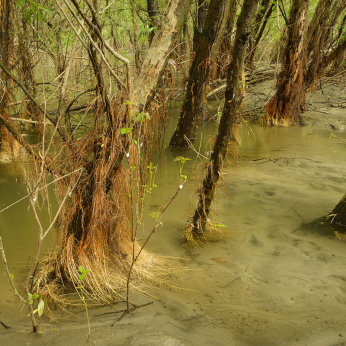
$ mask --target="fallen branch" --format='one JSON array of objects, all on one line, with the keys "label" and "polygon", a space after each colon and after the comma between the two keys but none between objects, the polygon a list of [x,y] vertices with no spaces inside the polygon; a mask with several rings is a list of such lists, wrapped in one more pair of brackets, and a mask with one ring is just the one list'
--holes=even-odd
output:
[{"label": "fallen branch", "polygon": [[1,321],[0,322],[0,326],[1,324],[4,328],[9,329],[10,329],[10,327],[6,325],[6,324]]}]

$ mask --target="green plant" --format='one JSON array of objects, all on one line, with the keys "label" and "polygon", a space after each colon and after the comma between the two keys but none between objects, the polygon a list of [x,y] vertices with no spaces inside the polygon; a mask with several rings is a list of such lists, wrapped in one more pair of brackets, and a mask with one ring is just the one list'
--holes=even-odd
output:
[{"label": "green plant", "polygon": [[38,19],[42,24],[44,21],[43,16],[43,12],[46,12],[50,17],[51,12],[49,9],[41,5],[34,1],[30,0],[18,0],[17,3],[17,7],[21,8],[27,1],[31,9],[25,9],[25,16],[30,25],[32,21]]},{"label": "green plant", "polygon": [[182,173],[183,167],[187,160],[188,161],[192,159],[188,158],[185,158],[181,156],[179,156],[175,158],[174,161],[178,161],[179,163],[179,171],[181,182],[182,183],[183,183],[183,179],[185,180],[187,179],[187,175],[183,175]]}]

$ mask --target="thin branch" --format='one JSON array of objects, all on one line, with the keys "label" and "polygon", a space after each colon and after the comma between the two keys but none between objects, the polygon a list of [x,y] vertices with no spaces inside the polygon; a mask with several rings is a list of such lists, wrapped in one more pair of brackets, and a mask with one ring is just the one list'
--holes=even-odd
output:
[{"label": "thin branch", "polygon": [[6,272],[7,275],[11,285],[15,293],[15,295],[17,295],[24,304],[27,304],[27,302],[18,292],[13,281],[13,277],[10,273],[8,267],[6,258],[4,250],[1,235],[0,237],[0,249],[2,257],[2,261],[5,268]]},{"label": "thin branch", "polygon": [[62,138],[66,141],[66,140],[65,136],[57,122],[52,118],[48,115],[47,115],[43,109],[33,97],[19,80],[11,74],[1,61],[0,62],[0,66],[5,73],[15,82],[30,99],[35,105],[37,107],[44,117],[48,118],[54,125],[56,127],[59,134]]}]

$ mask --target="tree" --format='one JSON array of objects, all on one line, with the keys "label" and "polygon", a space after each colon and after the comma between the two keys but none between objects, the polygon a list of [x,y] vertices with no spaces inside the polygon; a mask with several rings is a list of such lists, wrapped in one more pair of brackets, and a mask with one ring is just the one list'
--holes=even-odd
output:
[{"label": "tree", "polygon": [[223,162],[226,157],[228,150],[236,145],[231,140],[239,122],[239,113],[244,95],[245,82],[244,75],[244,62],[252,17],[254,10],[258,3],[258,0],[245,0],[243,4],[242,9],[237,21],[237,29],[234,44],[231,63],[229,67],[227,81],[227,87],[225,97],[225,102],[216,140],[207,168],[207,172],[199,191],[199,198],[197,207],[193,217],[187,228],[186,237],[189,239],[197,237],[205,232],[210,224],[208,217],[210,213],[211,204],[214,198],[216,188],[221,174]]},{"label": "tree", "polygon": [[[14,41],[14,36],[13,25],[14,13],[13,2],[10,0],[1,0],[0,3],[0,60],[9,65],[11,57],[13,53]],[[0,88],[1,92],[0,97],[0,114],[6,113],[6,109],[9,103],[10,95],[12,91],[11,88],[11,83],[8,77],[5,73],[0,73]],[[0,152],[3,145],[3,139],[4,137],[8,138],[7,132],[0,123]]]},{"label": "tree", "polygon": [[266,27],[274,8],[275,4],[269,0],[262,0],[260,4],[259,9],[255,18],[253,27],[252,28],[252,34],[249,42],[248,53],[246,60],[246,64],[249,69],[253,69],[253,65],[256,52],[256,50],[263,36]]},{"label": "tree", "polygon": [[337,24],[340,13],[345,10],[346,4],[338,1],[328,0],[320,0],[317,5],[313,17],[307,27],[308,0],[294,0],[292,4],[289,22],[287,29],[287,39],[283,54],[282,63],[282,70],[278,76],[277,81],[277,91],[266,107],[266,113],[263,118],[263,122],[268,125],[289,125],[294,124],[301,125],[303,122],[301,113],[306,110],[306,91],[314,89],[316,83],[330,65],[334,62],[341,61],[346,49],[346,39],[344,35],[346,20],[341,22],[337,37],[332,39],[330,29]]},{"label": "tree", "polygon": [[[162,20],[133,85],[133,76],[129,61],[113,49],[102,34],[96,2],[85,1],[87,7],[81,8],[78,2],[73,0],[74,10],[69,2],[64,0],[64,6],[57,0],[55,4],[88,54],[93,66],[97,90],[97,109],[90,124],[84,122],[84,115],[74,123],[68,122],[68,111],[62,111],[59,116],[53,117],[48,114],[19,80],[0,61],[0,67],[34,103],[39,111],[39,124],[43,139],[47,135],[46,118],[53,124],[54,130],[48,146],[33,146],[26,143],[7,115],[0,114],[0,121],[28,152],[33,182],[38,178],[36,173],[44,169],[51,173],[56,180],[56,192],[58,201],[62,203],[66,196],[70,196],[62,205],[58,220],[59,236],[55,251],[41,264],[37,282],[53,300],[60,301],[59,292],[79,287],[79,274],[76,269],[80,265],[91,271],[84,283],[85,292],[91,299],[109,301],[117,297],[119,288],[125,288],[131,274],[134,281],[147,278],[155,274],[148,271],[147,259],[155,263],[155,258],[143,252],[138,261],[135,257],[142,249],[137,243],[133,223],[136,213],[136,202],[140,205],[148,183],[147,179],[150,175],[147,168],[155,152],[155,144],[160,141],[160,127],[165,118],[160,94],[156,87],[166,65],[167,58],[184,23],[191,4],[190,0],[173,0],[169,2]],[[110,64],[111,59],[116,59],[123,64],[123,80],[115,73]],[[105,75],[100,68],[101,63],[111,77],[111,87],[106,88]],[[75,132],[84,123],[88,131],[82,136],[77,136]],[[132,195],[132,187],[138,187],[139,196]],[[81,33],[76,29],[76,25],[81,29]],[[136,264],[132,270],[134,260]]]},{"label": "tree", "polygon": [[232,37],[234,33],[234,26],[236,17],[240,4],[239,0],[230,0],[230,8],[229,12],[225,11],[226,18],[224,27],[220,31],[219,39],[213,47],[213,55],[211,59],[214,66],[213,68],[211,80],[218,79],[223,79],[227,78],[227,70],[231,60]]},{"label": "tree", "polygon": [[177,127],[170,141],[170,148],[180,150],[189,149],[190,143],[194,142],[197,133],[198,125],[203,115],[205,108],[205,91],[208,84],[210,69],[210,54],[214,43],[219,31],[222,20],[224,7],[224,0],[211,0],[207,14],[204,21],[203,18],[205,10],[203,6],[203,1],[198,3],[200,7],[199,15],[197,16],[199,23],[204,22],[203,29],[200,35],[198,28],[195,27],[194,44],[194,58],[189,73],[189,77],[184,101]]},{"label": "tree", "polygon": [[155,32],[159,23],[160,9],[159,10],[158,0],[147,0],[147,8],[149,19],[149,26],[150,30],[149,35],[149,43],[151,44],[155,34]]},{"label": "tree", "polygon": [[293,0],[290,11],[290,15],[287,27],[288,27],[287,40],[282,56],[282,70],[278,76],[276,86],[277,90],[275,96],[271,99],[266,108],[266,113],[263,118],[263,122],[268,125],[277,125],[302,124],[301,113],[305,98],[303,70],[306,63],[306,54],[305,39],[307,28],[307,23],[309,4],[309,0]]}]

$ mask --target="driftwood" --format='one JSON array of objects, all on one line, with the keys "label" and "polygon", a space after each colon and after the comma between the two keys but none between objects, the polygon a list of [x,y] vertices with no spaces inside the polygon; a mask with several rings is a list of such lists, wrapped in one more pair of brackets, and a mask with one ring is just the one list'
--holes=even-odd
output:
[{"label": "driftwood", "polygon": [[[262,64],[261,66],[255,69],[245,73],[245,77],[246,85],[255,85],[275,78],[278,71],[279,65],[275,64]],[[209,100],[217,100],[223,98],[227,86],[226,79],[216,79],[210,87],[211,91],[207,94],[206,98]],[[185,86],[173,89],[172,95],[172,99],[177,100],[183,100],[185,95],[186,85]]]},{"label": "driftwood", "polygon": [[[16,121],[25,122],[35,124],[39,123],[36,121],[29,120],[18,118],[22,113],[18,112],[20,113],[15,113],[10,116],[11,120]],[[71,107],[69,110],[69,112],[75,111],[79,111],[85,109],[89,107],[89,104],[84,104],[79,106]],[[55,110],[49,111],[45,114],[57,114],[58,110],[56,108]],[[52,124],[51,121],[50,123],[46,123],[48,124]]]},{"label": "driftwood", "polygon": [[[249,72],[245,72],[245,79],[246,85],[253,85],[261,83],[268,80],[274,79],[276,75],[277,69],[277,64],[271,64],[269,65],[263,66]],[[207,99],[212,100],[223,98],[224,91],[225,91],[227,86],[226,79],[222,80],[220,79],[215,81],[214,81],[213,85],[214,89],[207,94]]]}]

